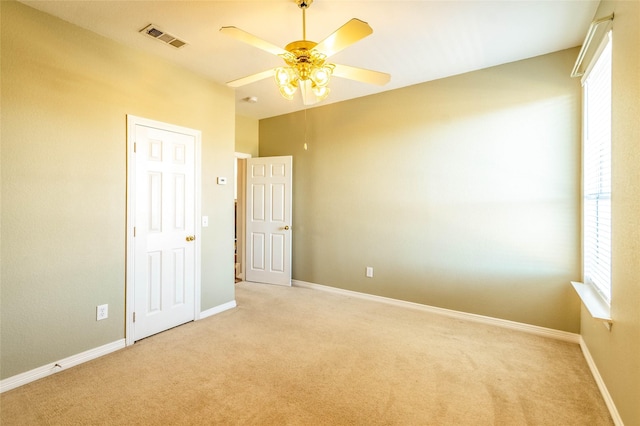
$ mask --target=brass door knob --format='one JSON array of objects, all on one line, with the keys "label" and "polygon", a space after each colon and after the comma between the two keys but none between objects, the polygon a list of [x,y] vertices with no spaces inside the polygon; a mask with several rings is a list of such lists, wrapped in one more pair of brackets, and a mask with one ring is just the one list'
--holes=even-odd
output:
[{"label": "brass door knob", "polygon": [[287,224],[284,228],[284,230],[289,230],[290,228]]},{"label": "brass door knob", "polygon": [[193,236],[187,236],[186,239],[187,242],[193,241],[195,240],[195,236],[191,235]]}]

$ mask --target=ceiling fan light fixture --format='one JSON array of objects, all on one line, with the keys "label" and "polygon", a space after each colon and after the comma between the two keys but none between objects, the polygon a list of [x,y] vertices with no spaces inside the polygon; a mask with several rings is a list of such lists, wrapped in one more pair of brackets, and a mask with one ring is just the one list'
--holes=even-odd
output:
[{"label": "ceiling fan light fixture", "polygon": [[312,89],[318,100],[319,101],[321,101],[327,98],[330,92],[329,88],[325,86],[316,86],[312,88]]},{"label": "ceiling fan light fixture", "polygon": [[331,75],[333,71],[333,65],[324,65],[320,67],[313,67],[311,71],[310,76],[311,80],[318,86],[324,87],[329,83]]},{"label": "ceiling fan light fixture", "polygon": [[275,74],[274,74],[276,82],[280,87],[285,86],[290,84],[297,79],[295,72],[292,68],[288,67],[280,67],[275,69]]},{"label": "ceiling fan light fixture", "polygon": [[293,98],[297,90],[297,85],[293,83],[288,83],[290,84],[283,85],[279,85],[279,89],[281,94],[285,99],[289,100],[293,100]]},{"label": "ceiling fan light fixture", "polygon": [[317,101],[325,100],[329,92],[328,85],[335,65],[331,64],[325,64],[323,58],[319,61],[305,61],[289,62],[289,66],[276,68],[274,74],[275,80],[283,97],[288,100],[292,100],[297,88],[301,83],[299,82],[310,83],[308,86],[316,95]]}]

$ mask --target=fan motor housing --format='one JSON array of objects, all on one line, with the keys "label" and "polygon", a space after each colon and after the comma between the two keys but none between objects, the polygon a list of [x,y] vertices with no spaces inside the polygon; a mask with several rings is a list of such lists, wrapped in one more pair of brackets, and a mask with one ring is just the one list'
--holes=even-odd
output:
[{"label": "fan motor housing", "polygon": [[311,49],[318,43],[303,40],[290,43],[284,48],[295,57],[295,61],[293,58],[288,59],[286,57],[285,60],[290,66],[297,66],[303,64],[307,65],[313,61]]},{"label": "fan motor housing", "polygon": [[306,40],[298,40],[300,41],[295,41],[290,43],[285,46],[285,50],[289,51],[289,52],[293,53],[296,51],[306,50],[309,51],[313,49],[317,44],[318,43]]}]

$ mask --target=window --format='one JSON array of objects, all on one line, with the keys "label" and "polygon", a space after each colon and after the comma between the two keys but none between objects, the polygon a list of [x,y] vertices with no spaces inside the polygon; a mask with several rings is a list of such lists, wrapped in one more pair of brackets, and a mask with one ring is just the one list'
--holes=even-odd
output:
[{"label": "window", "polygon": [[606,37],[583,80],[583,219],[584,282],[593,285],[609,305],[611,297],[611,50],[612,42],[610,31]]}]

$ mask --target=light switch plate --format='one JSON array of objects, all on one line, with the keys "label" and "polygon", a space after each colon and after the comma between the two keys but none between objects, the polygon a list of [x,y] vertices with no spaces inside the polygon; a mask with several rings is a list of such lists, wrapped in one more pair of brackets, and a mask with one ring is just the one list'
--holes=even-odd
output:
[{"label": "light switch plate", "polygon": [[227,183],[227,178],[225,177],[218,177],[217,180],[217,184],[222,185],[226,185]]}]

